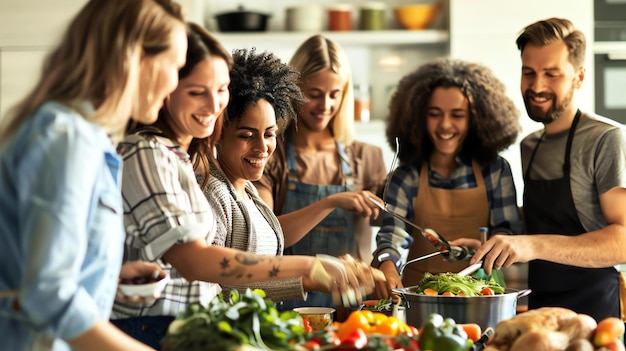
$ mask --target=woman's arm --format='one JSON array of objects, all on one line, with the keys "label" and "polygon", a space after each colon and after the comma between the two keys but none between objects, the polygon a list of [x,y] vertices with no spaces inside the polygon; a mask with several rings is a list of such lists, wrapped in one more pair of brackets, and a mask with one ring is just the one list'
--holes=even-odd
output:
[{"label": "woman's arm", "polygon": [[383,201],[372,193],[366,190],[357,192],[345,192],[333,194],[312,204],[292,212],[278,216],[285,238],[285,247],[289,247],[297,242],[336,208],[340,208],[365,217],[377,218],[379,214],[379,209],[368,197],[372,197],[381,202]]},{"label": "woman's arm", "polygon": [[74,338],[67,341],[74,350],[81,351],[125,351],[129,350],[138,351],[149,351],[154,349],[134,339],[107,321],[102,319],[98,319],[91,328],[84,333]]},{"label": "woman's arm", "polygon": [[189,281],[199,280],[224,284],[245,284],[270,279],[276,279],[298,277],[303,277],[303,281],[310,282],[320,287],[320,290],[333,294],[335,298],[335,302],[347,304],[360,303],[367,293],[373,291],[375,275],[371,268],[365,269],[361,266],[357,266],[348,262],[338,260],[328,256],[320,258],[312,256],[271,256],[257,255],[230,248],[209,245],[203,240],[196,240],[188,243],[174,245],[163,256],[164,260],[172,265]]}]

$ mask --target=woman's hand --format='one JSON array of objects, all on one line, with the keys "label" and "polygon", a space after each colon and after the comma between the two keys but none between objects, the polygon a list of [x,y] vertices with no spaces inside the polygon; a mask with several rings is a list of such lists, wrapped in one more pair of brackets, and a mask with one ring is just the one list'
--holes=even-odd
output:
[{"label": "woman's hand", "polygon": [[329,255],[317,254],[315,262],[308,276],[304,279],[309,282],[308,285],[319,291],[331,294],[336,305],[342,305],[346,307],[352,307],[360,305],[366,295],[365,285],[373,285],[371,271],[365,270],[358,263],[344,259],[340,259]]},{"label": "woman's hand", "polygon": [[381,199],[371,192],[366,190],[355,192],[346,192],[336,193],[328,196],[328,199],[331,201],[332,207],[346,210],[365,217],[370,217],[374,219],[378,218],[380,211],[377,205],[370,200],[370,197],[382,203],[384,202]]},{"label": "woman's hand", "polygon": [[460,238],[449,242],[450,246],[464,246],[470,248],[476,249],[480,248],[481,244],[481,241],[477,239],[464,238]]},{"label": "woman's hand", "polygon": [[[162,279],[166,276],[165,272],[156,263],[144,261],[133,261],[124,263],[121,268],[118,283],[139,278]],[[150,297],[139,296],[139,295],[130,296],[124,295],[118,288],[115,299],[117,302],[150,305],[157,299],[160,297],[160,291],[156,292]]]}]

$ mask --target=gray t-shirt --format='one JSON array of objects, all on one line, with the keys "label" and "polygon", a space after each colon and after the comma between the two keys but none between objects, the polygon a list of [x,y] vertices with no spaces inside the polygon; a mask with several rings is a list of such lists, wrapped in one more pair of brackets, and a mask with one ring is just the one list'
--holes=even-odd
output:
[{"label": "gray t-shirt", "polygon": [[[584,228],[588,231],[593,231],[605,227],[607,223],[601,211],[598,196],[615,187],[621,187],[626,188],[626,130],[625,126],[606,118],[595,115],[583,114],[578,124],[573,140],[570,159],[571,164],[570,173],[572,194],[579,218]],[[547,180],[563,178],[563,168],[568,131],[552,135],[545,135],[538,149],[530,171],[530,178]],[[539,130],[525,137],[521,144],[522,168],[525,174],[533,150],[543,135],[543,130]]]}]

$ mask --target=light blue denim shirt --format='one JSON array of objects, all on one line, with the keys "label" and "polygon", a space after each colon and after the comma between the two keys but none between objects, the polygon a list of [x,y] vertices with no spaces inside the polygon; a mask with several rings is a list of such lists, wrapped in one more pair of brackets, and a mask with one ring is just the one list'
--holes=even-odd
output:
[{"label": "light blue denim shirt", "polygon": [[87,122],[77,111],[87,114],[94,110],[89,104],[78,105],[73,109],[58,103],[49,102],[43,105],[17,131],[11,138],[0,145],[0,297],[0,330],[2,349],[16,351],[37,349],[58,351],[71,349],[64,341],[78,336],[92,327],[97,317],[108,319],[111,310],[122,260],[124,236],[120,187],[121,160],[106,133],[97,125]]}]

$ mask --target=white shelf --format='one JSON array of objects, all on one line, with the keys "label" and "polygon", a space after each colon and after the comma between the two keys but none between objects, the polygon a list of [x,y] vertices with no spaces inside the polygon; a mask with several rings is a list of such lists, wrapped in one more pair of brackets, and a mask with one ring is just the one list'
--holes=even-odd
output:
[{"label": "white shelf", "polygon": [[[361,31],[339,32],[326,31],[320,33],[331,39],[336,41],[342,45],[408,45],[431,44],[440,44],[447,43],[449,36],[447,31],[441,30],[419,30],[415,31],[407,30],[383,30],[379,31]],[[298,45],[315,33],[311,32],[276,32],[271,31],[265,32],[227,33],[212,32],[222,43],[227,44],[239,43],[249,45],[281,44],[286,45]]]},{"label": "white shelf", "polygon": [[620,41],[616,41],[612,42],[593,42],[593,49],[595,54],[619,54],[623,57],[626,57],[626,42]]}]

